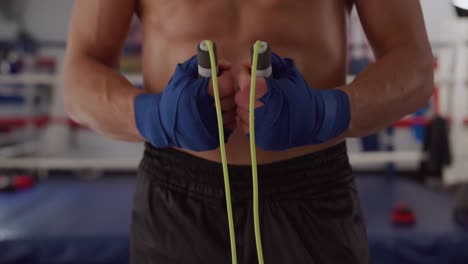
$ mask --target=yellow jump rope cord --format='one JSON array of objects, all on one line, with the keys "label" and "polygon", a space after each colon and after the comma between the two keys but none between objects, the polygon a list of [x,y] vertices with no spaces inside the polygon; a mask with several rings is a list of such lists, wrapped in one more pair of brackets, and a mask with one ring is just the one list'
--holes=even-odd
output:
[{"label": "yellow jump rope cord", "polygon": [[212,79],[215,102],[218,124],[220,147],[225,187],[226,201],[228,219],[230,238],[231,249],[232,263],[237,264],[237,258],[235,236],[233,216],[232,209],[230,189],[228,170],[226,153],[225,148],[225,144],[223,122],[219,94],[217,78],[217,69],[212,41],[208,40],[204,42],[208,48],[210,60],[211,68],[211,75]]},{"label": "yellow jump rope cord", "polygon": [[[251,159],[253,186],[253,203],[254,225],[258,262],[260,264],[264,264],[260,231],[258,191],[258,180],[256,155],[255,132],[254,122],[255,96],[256,72],[258,60],[258,53],[261,45],[261,41],[256,41],[254,46],[251,73],[251,86],[249,108],[249,131],[250,137]],[[230,188],[226,154],[225,149],[223,123],[219,95],[215,57],[212,42],[208,40],[204,42],[208,48],[210,59],[213,86],[216,110],[218,122],[219,137],[225,188],[228,219],[231,245],[232,264],[237,264],[237,258],[235,236],[231,200]]]},{"label": "yellow jump rope cord", "polygon": [[253,190],[253,203],[254,225],[256,244],[258,260],[259,264],[264,264],[262,245],[261,241],[259,213],[258,183],[257,166],[256,154],[255,131],[254,122],[255,100],[255,96],[256,74],[258,59],[258,53],[261,46],[261,41],[256,41],[253,51],[253,56],[251,68],[251,84],[249,108],[249,131],[250,139],[251,161],[252,170]]}]

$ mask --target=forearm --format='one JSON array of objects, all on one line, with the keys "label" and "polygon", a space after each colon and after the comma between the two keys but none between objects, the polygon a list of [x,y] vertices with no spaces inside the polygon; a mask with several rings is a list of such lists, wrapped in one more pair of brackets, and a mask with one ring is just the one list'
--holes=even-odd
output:
[{"label": "forearm", "polygon": [[64,75],[64,97],[66,109],[70,116],[73,120],[94,130],[110,137],[122,140],[135,141],[139,141],[143,140],[136,127],[134,113],[134,100],[137,95],[142,93],[127,80],[116,70],[92,58],[81,56],[79,57],[67,57]]},{"label": "forearm", "polygon": [[349,96],[351,108],[351,121],[346,136],[351,137],[358,137],[365,136],[383,129],[390,125],[404,116],[419,109],[425,105],[432,94],[433,84],[433,76],[432,57],[430,52],[419,51],[415,52],[416,49],[403,48],[388,53],[380,58],[373,64],[360,74],[349,84],[342,88]]}]

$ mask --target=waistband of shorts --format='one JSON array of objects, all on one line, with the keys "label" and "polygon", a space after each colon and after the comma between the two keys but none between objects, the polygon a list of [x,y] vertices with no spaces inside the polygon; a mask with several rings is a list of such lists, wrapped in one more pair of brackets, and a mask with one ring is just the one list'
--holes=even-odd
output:
[{"label": "waistband of shorts", "polygon": [[[308,154],[290,159],[257,166],[258,172],[258,183],[265,190],[291,187],[297,189],[306,179],[308,188],[312,185],[323,186],[336,182],[349,181],[351,177],[351,170],[347,154],[346,142],[342,142],[332,147]],[[150,178],[175,186],[183,186],[192,185],[201,190],[210,187],[224,190],[224,181],[222,164],[204,159],[172,148],[156,148],[147,143],[143,157],[139,167],[140,172]],[[232,189],[252,189],[252,169],[250,165],[228,165],[229,181]]]}]

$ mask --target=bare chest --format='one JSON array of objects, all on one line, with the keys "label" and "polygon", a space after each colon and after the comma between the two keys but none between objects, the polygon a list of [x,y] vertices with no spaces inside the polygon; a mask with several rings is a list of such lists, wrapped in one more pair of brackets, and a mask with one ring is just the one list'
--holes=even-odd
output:
[{"label": "bare chest", "polygon": [[142,17],[148,29],[156,31],[166,38],[173,40],[185,40],[189,38],[197,39],[209,37],[214,38],[222,36],[228,36],[234,40],[249,40],[253,38],[274,38],[281,39],[292,38],[299,41],[309,36],[329,32],[333,33],[333,29],[343,26],[347,4],[347,0],[223,0],[141,0]]}]

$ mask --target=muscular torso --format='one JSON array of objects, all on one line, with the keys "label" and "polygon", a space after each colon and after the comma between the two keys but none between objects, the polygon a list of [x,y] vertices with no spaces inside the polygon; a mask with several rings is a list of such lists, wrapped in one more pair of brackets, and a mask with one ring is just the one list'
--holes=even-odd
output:
[{"label": "muscular torso", "polygon": [[[251,46],[257,39],[269,42],[274,51],[282,56],[293,58],[298,68],[312,87],[331,88],[344,85],[346,77],[346,19],[351,5],[347,0],[218,0],[140,0],[141,18],[144,36],[143,47],[143,69],[145,89],[152,92],[162,92],[174,71],[176,64],[186,60],[195,54],[197,44],[204,39],[213,39],[218,47],[218,56],[233,63],[234,74],[238,73],[241,62],[249,59]],[[226,147],[229,164],[250,164],[249,140],[238,128],[230,138]],[[281,152],[268,152],[257,149],[257,161],[261,164],[290,158],[319,150],[335,144],[343,139],[337,139],[326,144],[296,148]],[[211,160],[220,161],[219,150],[191,154]]]}]

